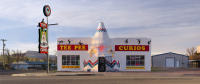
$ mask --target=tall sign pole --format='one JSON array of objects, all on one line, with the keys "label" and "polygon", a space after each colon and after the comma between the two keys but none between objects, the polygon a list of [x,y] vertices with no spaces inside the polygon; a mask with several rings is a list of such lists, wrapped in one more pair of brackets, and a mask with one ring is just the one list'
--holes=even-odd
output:
[{"label": "tall sign pole", "polygon": [[39,31],[39,53],[42,53],[47,55],[47,73],[49,73],[49,58],[48,51],[49,47],[48,42],[48,25],[49,27],[48,22],[48,16],[50,16],[51,12],[50,6],[49,5],[45,5],[43,8],[43,12],[46,17],[47,21],[47,23],[44,22],[44,18],[39,24],[39,28],[40,26]]},{"label": "tall sign pole", "polygon": [[[51,9],[49,5],[45,5],[43,8],[43,12],[46,17],[47,21],[47,29],[48,30],[48,16],[50,16],[51,12]],[[48,51],[49,45],[47,48],[47,54],[46,52],[47,58],[47,73],[49,73],[49,58]],[[49,31],[47,31],[46,36],[47,36],[46,41],[47,39],[47,44],[48,42],[48,32]]]},{"label": "tall sign pole", "polygon": [[44,22],[44,18],[38,25],[40,27],[39,30],[39,53],[42,53],[47,55],[47,73],[49,73],[49,56],[48,51],[49,53],[48,48],[49,50],[48,39],[48,27],[52,25],[59,25],[57,23],[55,24],[49,24],[48,22],[48,18],[51,14],[51,9],[49,5],[45,5],[43,8],[43,12],[46,17],[46,19],[47,23]]}]

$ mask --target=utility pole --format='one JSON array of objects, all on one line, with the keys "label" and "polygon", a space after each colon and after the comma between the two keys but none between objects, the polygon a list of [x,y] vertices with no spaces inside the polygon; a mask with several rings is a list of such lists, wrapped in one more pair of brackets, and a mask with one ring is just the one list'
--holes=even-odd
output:
[{"label": "utility pole", "polygon": [[3,44],[3,67],[5,70],[5,58],[4,54],[6,43],[5,45],[5,41],[8,41],[5,39],[1,39],[1,40]]}]

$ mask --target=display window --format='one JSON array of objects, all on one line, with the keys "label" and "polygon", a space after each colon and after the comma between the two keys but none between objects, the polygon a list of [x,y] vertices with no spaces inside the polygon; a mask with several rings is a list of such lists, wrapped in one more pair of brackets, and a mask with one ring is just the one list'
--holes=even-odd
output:
[{"label": "display window", "polygon": [[69,65],[75,66],[79,66],[80,64],[80,55],[62,55],[62,65],[66,65],[71,66]]},{"label": "display window", "polygon": [[126,66],[144,66],[144,55],[127,55],[126,58]]}]

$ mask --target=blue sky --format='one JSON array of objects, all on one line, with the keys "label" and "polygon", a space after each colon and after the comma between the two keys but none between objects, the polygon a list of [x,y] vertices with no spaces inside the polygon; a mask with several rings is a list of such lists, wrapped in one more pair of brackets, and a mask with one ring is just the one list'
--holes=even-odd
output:
[{"label": "blue sky", "polygon": [[60,23],[56,26],[51,26],[49,29],[50,53],[53,54],[56,52],[56,38],[61,37],[89,37],[93,36],[100,21],[104,22],[107,29],[110,37],[147,37],[152,39],[152,54],[156,54],[168,52],[172,52],[185,54],[185,50],[188,48],[193,47],[200,45],[200,39],[198,38],[200,35],[200,0],[19,0],[1,0],[0,5],[0,38],[5,38],[9,41],[6,42],[6,48],[13,50],[20,50],[24,52],[28,50],[37,50],[38,44],[38,31],[37,24],[41,21],[44,16],[42,12],[43,5],[48,4],[52,7],[52,14],[49,18],[49,23]]}]

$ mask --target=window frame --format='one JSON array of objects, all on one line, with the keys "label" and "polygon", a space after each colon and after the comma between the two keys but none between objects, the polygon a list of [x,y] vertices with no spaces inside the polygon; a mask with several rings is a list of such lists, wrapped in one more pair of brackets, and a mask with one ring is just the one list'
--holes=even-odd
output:
[{"label": "window frame", "polygon": [[[67,66],[80,66],[80,55],[62,55],[62,65]],[[77,58],[78,58],[78,59],[77,60]]]},{"label": "window frame", "polygon": [[[134,67],[141,66],[145,66],[145,55],[126,55],[126,66],[134,66],[132,67],[136,66]],[[128,58],[129,58],[129,59],[128,60]],[[140,65],[137,65],[138,64]]]}]

